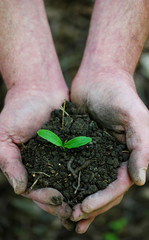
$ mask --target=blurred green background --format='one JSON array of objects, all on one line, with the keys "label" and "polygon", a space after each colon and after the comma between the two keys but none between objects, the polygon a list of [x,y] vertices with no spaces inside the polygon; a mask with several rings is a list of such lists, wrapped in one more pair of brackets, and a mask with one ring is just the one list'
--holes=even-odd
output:
[{"label": "blurred green background", "polygon": [[[50,239],[55,240],[63,239],[68,240],[138,240],[149,240],[149,175],[147,178],[147,183],[142,187],[133,186],[126,194],[121,204],[104,214],[98,216],[84,235],[78,235],[74,232],[69,232],[62,227],[58,219],[42,211],[29,200],[19,196],[16,196],[1,172],[0,175],[0,191],[1,195],[0,200],[0,240],[46,240]],[[80,64],[88,32],[89,23],[94,1],[92,0],[58,0],[54,1],[50,0],[45,0],[45,5],[55,44],[59,59],[65,79],[69,87],[73,78],[75,75]],[[147,41],[141,56],[134,76],[139,96],[143,100],[147,107],[149,107],[149,41]],[[4,102],[4,98],[6,94],[6,89],[1,78],[0,83],[0,108],[2,109]]]}]

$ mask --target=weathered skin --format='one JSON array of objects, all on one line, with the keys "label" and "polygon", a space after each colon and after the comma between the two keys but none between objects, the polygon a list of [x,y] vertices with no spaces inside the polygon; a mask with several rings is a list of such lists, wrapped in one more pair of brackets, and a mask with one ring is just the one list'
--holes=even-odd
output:
[{"label": "weathered skin", "polygon": [[[76,232],[84,233],[96,216],[106,211],[120,202],[124,194],[132,184],[132,181],[138,185],[143,185],[145,181],[146,170],[149,160],[149,114],[147,109],[137,95],[132,75],[143,47],[145,41],[148,35],[149,13],[149,1],[145,0],[114,0],[96,0],[86,47],[81,65],[72,85],[71,92],[72,101],[78,105],[85,105],[93,116],[119,139],[126,142],[131,152],[131,156],[128,165],[123,164],[119,171],[117,180],[109,185],[107,189],[98,192],[85,199],[82,204],[75,206],[71,219],[77,222]],[[50,118],[50,114],[53,109],[60,106],[64,99],[68,99],[68,91],[63,78],[54,48],[52,39],[45,13],[42,0],[0,0],[0,69],[8,90],[4,108],[0,115],[0,166],[3,171],[14,188],[16,193],[20,194],[25,191],[27,183],[27,174],[24,167],[21,162],[21,157],[17,144],[23,143],[30,139],[42,125],[46,121]],[[72,224],[67,220],[71,214],[71,209],[64,203],[54,206],[56,204],[61,203],[62,195],[56,189],[42,189],[44,190],[35,191],[25,196],[34,200],[41,208],[50,213],[59,217],[66,228],[72,229]]]},{"label": "weathered skin", "polygon": [[[8,91],[5,101],[5,105],[0,115],[0,166],[2,170],[7,177],[14,189],[15,193],[20,194],[26,190],[27,182],[27,173],[21,161],[21,156],[17,144],[24,143],[32,137],[41,127],[43,123],[49,120],[51,111],[61,105],[64,99],[68,99],[68,90],[65,84],[54,48],[52,39],[45,13],[43,2],[39,0],[20,0],[0,0],[0,69],[7,87]],[[34,191],[29,194],[25,194],[23,195],[41,204],[49,204],[49,211],[51,206],[51,213],[55,215],[54,210],[56,211],[56,215],[58,216],[58,212],[66,219],[71,213],[71,209],[63,203],[63,199],[62,194],[55,189],[45,189]],[[58,203],[58,210],[56,206],[54,208],[50,205],[57,205]]]},{"label": "weathered skin", "polygon": [[89,34],[82,62],[76,76],[73,81],[71,91],[71,100],[78,105],[85,105],[88,110],[97,121],[112,132],[119,140],[126,143],[131,153],[128,165],[123,164],[119,171],[117,180],[109,185],[106,189],[98,192],[88,197],[80,204],[75,206],[71,219],[78,222],[76,229],[77,233],[84,233],[96,216],[106,211],[120,202],[124,194],[132,184],[132,180],[136,185],[144,185],[146,178],[146,171],[149,161],[149,114],[148,110],[137,95],[133,79],[133,74],[144,44],[149,32],[149,1],[145,1],[125,0],[127,1],[118,0],[114,1],[110,0],[104,1],[100,0],[96,0],[91,22]]}]

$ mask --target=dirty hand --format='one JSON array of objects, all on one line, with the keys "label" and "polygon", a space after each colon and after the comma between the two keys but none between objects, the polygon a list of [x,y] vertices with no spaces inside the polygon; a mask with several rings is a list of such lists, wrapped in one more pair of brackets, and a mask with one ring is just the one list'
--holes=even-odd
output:
[{"label": "dirty hand", "polygon": [[60,106],[65,98],[68,98],[67,91],[62,91],[61,89],[55,95],[53,90],[41,88],[37,89],[34,87],[30,89],[24,86],[18,87],[15,84],[8,92],[5,101],[5,105],[0,115],[0,167],[10,183],[13,187],[16,194],[22,194],[27,197],[35,201],[40,205],[45,204],[45,206],[51,214],[56,215],[61,218],[66,218],[71,215],[71,210],[63,201],[63,197],[60,192],[55,189],[50,188],[40,189],[32,192],[28,194],[24,193],[26,189],[27,185],[27,173],[21,161],[21,156],[18,145],[27,141],[36,134],[37,130],[41,127],[43,123],[49,120],[51,111],[56,108]]},{"label": "dirty hand", "polygon": [[75,206],[71,219],[77,222],[76,232],[80,233],[84,233],[96,216],[108,210],[120,202],[124,194],[129,188],[133,182],[137,185],[143,185],[146,180],[146,172],[149,161],[149,112],[138,96],[135,87],[132,77],[127,73],[123,71],[114,71],[109,73],[105,72],[96,73],[96,76],[92,76],[94,80],[91,82],[88,80],[89,76],[84,80],[86,81],[83,88],[83,82],[78,77],[73,81],[71,93],[71,98],[74,103],[81,106],[85,105],[90,113],[94,118],[98,122],[105,128],[109,130],[118,140],[126,144],[131,153],[128,163],[123,163],[118,172],[118,176],[117,180],[110,184],[105,190],[101,190],[85,199],[81,204]]}]

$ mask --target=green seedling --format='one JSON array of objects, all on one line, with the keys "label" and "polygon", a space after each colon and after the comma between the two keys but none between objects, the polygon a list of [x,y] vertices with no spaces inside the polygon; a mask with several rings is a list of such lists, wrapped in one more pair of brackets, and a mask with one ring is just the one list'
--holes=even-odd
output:
[{"label": "green seedling", "polygon": [[89,137],[83,136],[79,136],[72,139],[68,141],[69,140],[65,140],[64,144],[59,137],[54,133],[52,131],[48,130],[46,130],[42,129],[38,131],[37,134],[44,139],[45,139],[53,144],[55,144],[55,145],[63,148],[64,149],[69,148],[67,149],[77,148],[81,146],[85,145],[93,140]]}]

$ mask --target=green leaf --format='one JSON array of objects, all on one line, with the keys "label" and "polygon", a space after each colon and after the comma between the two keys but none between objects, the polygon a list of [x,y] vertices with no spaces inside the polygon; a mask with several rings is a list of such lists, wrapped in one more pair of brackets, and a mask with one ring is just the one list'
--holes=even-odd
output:
[{"label": "green leaf", "polygon": [[111,221],[109,224],[109,228],[116,232],[121,231],[123,230],[126,225],[127,225],[128,221],[126,218],[121,218],[114,221]]},{"label": "green leaf", "polygon": [[93,140],[89,137],[81,136],[78,137],[76,137],[72,139],[67,142],[64,143],[64,148],[69,148],[67,149],[75,148],[85,145]]},{"label": "green leaf", "polygon": [[65,140],[64,145],[65,147],[65,145],[68,141],[69,140]]},{"label": "green leaf", "polygon": [[48,130],[47,130],[42,129],[38,131],[37,134],[44,139],[45,139],[53,144],[55,144],[57,146],[62,146],[63,148],[63,143],[59,137],[54,133],[52,131]]},{"label": "green leaf", "polygon": [[103,237],[104,240],[120,240],[118,236],[114,233],[110,232],[108,232],[104,234]]}]

